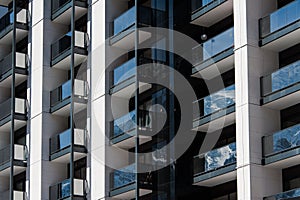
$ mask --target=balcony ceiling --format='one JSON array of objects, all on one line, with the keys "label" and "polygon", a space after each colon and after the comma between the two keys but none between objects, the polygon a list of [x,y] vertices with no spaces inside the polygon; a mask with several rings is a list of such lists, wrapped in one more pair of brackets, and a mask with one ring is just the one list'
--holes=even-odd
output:
[{"label": "balcony ceiling", "polygon": [[[10,32],[5,35],[5,36],[0,39],[0,45],[10,45],[12,44],[13,32],[14,31],[10,31]],[[19,42],[20,41],[27,36],[28,32],[27,30],[20,29],[16,29],[16,42]]]},{"label": "balcony ceiling", "polygon": [[279,161],[266,165],[266,167],[276,168],[278,169],[282,169],[297,165],[299,164],[300,155],[296,155],[298,156],[295,156],[285,159]]},{"label": "balcony ceiling", "polygon": [[[57,23],[68,25],[71,23],[71,17],[72,9],[70,8],[68,9],[54,19],[53,21]],[[87,12],[87,8],[76,6],[75,7],[75,20],[79,19],[81,17]]]},{"label": "balcony ceiling", "polygon": [[[191,22],[193,24],[202,26],[207,27],[209,27],[214,24],[229,16],[233,13],[233,0],[230,0],[226,1],[220,5],[219,5],[213,9],[212,9],[195,19]],[[197,13],[193,14],[196,15],[196,14]],[[199,12],[202,10],[198,11]]]},{"label": "balcony ceiling", "polygon": [[12,3],[12,0],[1,0],[0,2],[0,6],[6,6],[6,8],[11,1]]},{"label": "balcony ceiling", "polygon": [[262,48],[274,51],[275,52],[279,52],[293,46],[298,42],[296,41],[300,41],[300,28],[298,28],[298,29],[290,33],[283,35],[283,36],[278,38],[263,46],[262,47]]},{"label": "balcony ceiling", "polygon": [[298,92],[295,92],[286,96],[284,96],[276,100],[272,101],[269,103],[265,104],[265,107],[271,108],[272,109],[281,110],[294,105],[298,103],[299,103],[300,99],[300,91],[296,91]]}]

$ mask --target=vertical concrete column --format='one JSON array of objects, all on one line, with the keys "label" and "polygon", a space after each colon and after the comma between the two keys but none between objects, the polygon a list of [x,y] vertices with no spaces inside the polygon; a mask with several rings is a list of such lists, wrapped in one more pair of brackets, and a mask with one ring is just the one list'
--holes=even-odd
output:
[{"label": "vertical concrete column", "polygon": [[29,182],[27,191],[29,191],[28,198],[31,199],[40,199],[42,196],[42,124],[42,106],[43,78],[43,31],[44,27],[43,23],[44,11],[44,0],[34,0],[30,2],[31,20],[30,32],[30,40],[31,46],[29,54],[29,59],[31,63],[30,82],[30,94],[29,98],[30,104],[30,116],[29,122],[30,126],[29,145],[29,158],[28,162],[29,174]]},{"label": "vertical concrete column", "polygon": [[90,199],[106,199],[107,197],[105,187],[106,189],[105,170],[105,133],[105,64],[105,41],[106,37],[105,33],[106,29],[106,22],[105,18],[106,12],[105,6],[107,1],[96,0],[92,0],[91,9],[91,14],[90,31],[92,36],[91,40],[90,63],[91,77],[90,84],[91,90],[90,121],[91,123],[89,133],[90,140],[89,153],[89,160],[90,182]]},{"label": "vertical concrete column", "polygon": [[280,116],[278,111],[266,108],[260,105],[260,77],[273,71],[278,64],[278,54],[274,52],[264,50],[258,46],[259,38],[259,19],[275,9],[276,4],[276,0],[234,0],[235,51],[236,110],[236,120],[237,158],[237,174],[238,200],[260,200],[264,197],[270,195],[280,192],[282,185],[281,170],[271,169],[261,165],[262,153],[262,136],[272,133],[280,128]]},{"label": "vertical concrete column", "polygon": [[56,163],[49,161],[49,141],[50,137],[67,128],[67,123],[59,117],[49,113],[50,103],[50,91],[65,81],[67,77],[67,73],[60,70],[52,69],[50,65],[51,61],[51,44],[61,35],[67,31],[67,27],[62,25],[56,24],[51,21],[51,0],[32,0],[29,5],[30,9],[31,17],[30,31],[29,58],[31,66],[30,68],[29,87],[29,102],[30,108],[29,113],[29,142],[28,140],[29,154],[28,169],[29,183],[27,183],[28,199],[49,199],[49,186],[63,180],[67,175],[67,169],[66,164]]}]

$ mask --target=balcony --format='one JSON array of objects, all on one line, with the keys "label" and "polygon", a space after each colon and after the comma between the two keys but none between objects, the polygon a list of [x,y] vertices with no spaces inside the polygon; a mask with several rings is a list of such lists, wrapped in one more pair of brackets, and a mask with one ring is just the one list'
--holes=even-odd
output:
[{"label": "balcony", "polygon": [[[16,175],[26,170],[27,162],[26,164],[27,156],[27,150],[26,146],[22,145],[15,144],[14,147],[14,167],[13,165],[14,171],[14,175]],[[10,160],[10,150],[11,146],[10,145],[0,150],[0,176],[9,176],[10,174],[10,169],[11,165]]]},{"label": "balcony", "polygon": [[231,28],[226,31],[212,38],[200,45],[196,47],[192,50],[193,59],[194,59],[193,63],[198,63],[194,67],[192,71],[192,76],[206,79],[210,79],[216,76],[216,72],[214,67],[210,68],[210,66],[216,66],[221,74],[233,68],[234,64],[234,28]]},{"label": "balcony", "polygon": [[[13,196],[14,194],[13,200],[26,200],[26,193],[23,191],[15,191],[17,190],[13,191]],[[10,191],[5,191],[7,192],[2,193],[2,198],[5,199],[9,199]],[[1,199],[1,194],[0,197]]]},{"label": "balcony", "polygon": [[263,198],[263,200],[284,200],[282,199],[287,200],[296,200],[300,198],[300,189],[298,188],[296,189],[291,190],[284,192],[280,193],[273,196]]},{"label": "balcony", "polygon": [[[136,84],[137,63],[136,58],[133,58],[128,61],[114,69],[111,76],[113,80],[112,81],[112,85],[110,90],[110,94],[117,97],[126,98],[130,98],[133,94],[133,93],[136,89]],[[151,70],[148,71],[144,70],[139,70],[139,76],[140,78],[149,79],[151,78]],[[151,85],[141,81],[139,83],[140,88],[138,92],[142,93],[151,88]]]},{"label": "balcony", "polygon": [[[52,60],[51,62],[51,66],[55,68],[67,70],[70,70],[71,56],[72,52],[71,51],[71,40],[72,32],[69,32],[61,38],[59,39],[51,45],[51,56]],[[87,53],[88,38],[87,33],[76,31],[75,30],[75,35],[74,56],[74,66],[76,66],[80,64],[85,60],[86,60],[88,52]]]},{"label": "balcony", "polygon": [[[15,98],[15,108],[14,125],[15,130],[17,130],[22,127],[26,125],[27,115],[27,111],[26,100],[24,99]],[[12,99],[9,99],[0,104],[0,111],[1,109],[0,116],[0,131],[5,132],[9,132],[11,127],[11,118],[12,120],[11,111],[11,107]]]},{"label": "balcony", "polygon": [[[10,54],[1,60],[0,61],[0,87],[10,88],[11,87],[12,79],[12,67],[13,69],[12,62],[12,54]],[[23,53],[18,53],[18,52],[14,55],[16,55],[15,77],[15,84],[18,85],[23,82],[27,79],[28,72],[27,59],[27,55]]]},{"label": "balcony", "polygon": [[225,18],[233,13],[233,0],[191,0],[192,2],[192,6],[191,23],[197,25],[208,27],[212,25]]},{"label": "balcony", "polygon": [[259,44],[264,48],[270,49],[270,50],[278,52],[288,48],[295,45],[300,39],[300,11],[299,13],[300,5],[300,0],[296,0],[281,8],[267,16],[259,20],[260,32],[260,40]]},{"label": "balcony", "polygon": [[[0,45],[10,45],[12,44],[13,32],[14,14],[13,12],[9,12],[3,16],[0,20]],[[17,8],[16,21],[16,42],[20,41],[26,37],[28,33],[28,11],[25,9]]]},{"label": "balcony", "polygon": [[74,82],[74,93],[72,90],[72,81],[70,80],[65,83],[54,90],[50,92],[50,112],[53,114],[66,117],[70,115],[71,103],[71,98],[73,93],[74,110],[73,114],[77,113],[81,111],[86,108],[87,104],[88,88],[87,82],[82,80],[75,79]]},{"label": "balcony", "polygon": [[[135,198],[136,188],[136,173],[134,173],[136,165],[132,163],[132,165],[126,167],[122,169],[113,171],[110,175],[110,191],[109,196],[113,198],[120,199],[131,199]],[[140,189],[139,193],[141,197],[142,196],[149,194],[152,192],[152,182],[151,175],[150,173],[146,173],[144,174],[139,174]]]},{"label": "balcony", "polygon": [[261,78],[262,97],[261,104],[271,108],[280,110],[288,107],[298,103],[299,102],[300,88],[300,61],[291,64],[276,71],[271,74]]},{"label": "balcony", "polygon": [[237,155],[236,148],[236,143],[232,143],[228,145],[217,149],[213,149],[213,150],[198,156],[194,157],[194,185],[210,187],[214,186],[231,181],[236,179],[236,153]]},{"label": "balcony", "polygon": [[[235,85],[232,85],[211,95],[205,97],[193,103],[194,108],[193,125],[193,130],[198,131],[206,132],[209,128],[211,122],[215,123],[219,125],[225,125],[220,128],[225,127],[234,123],[235,121]],[[200,110],[200,112],[197,111],[197,106]]]},{"label": "balcony", "polygon": [[[68,25],[71,23],[72,7],[72,0],[52,0],[52,19],[54,22]],[[75,8],[75,21],[87,13],[88,4],[87,0],[74,0]]]},{"label": "balcony", "polygon": [[74,134],[74,153],[73,151],[75,161],[80,159],[86,156],[87,150],[86,148],[87,144],[86,134],[86,130],[78,129],[74,129],[74,131],[71,130],[73,129],[69,129],[51,138],[50,139],[50,155],[49,160],[51,161],[63,163],[68,163],[70,162],[71,150],[71,135]]},{"label": "balcony", "polygon": [[49,194],[50,192],[50,200],[60,200],[64,199],[69,200],[73,199],[80,200],[85,200],[86,198],[86,191],[85,191],[87,186],[86,184],[86,180],[78,179],[74,179],[73,182],[74,187],[73,190],[73,194],[71,194],[71,179],[68,179],[61,182],[50,187]]},{"label": "balcony", "polygon": [[[138,7],[134,6],[122,14],[113,21],[111,34],[110,45],[123,49],[130,49],[134,48],[135,44],[135,31],[137,26],[142,27],[165,27],[166,21],[166,13],[162,11],[153,9],[149,7],[144,7],[142,6]],[[139,43],[142,43],[150,38],[152,33],[144,31],[139,31]],[[140,19],[136,20],[136,15],[137,9],[140,14]]]},{"label": "balcony", "polygon": [[8,7],[8,5],[13,1],[11,0],[3,0],[0,2],[0,6]]},{"label": "balcony", "polygon": [[263,143],[263,161],[262,159],[263,164],[276,167],[285,168],[292,166],[298,163],[300,156],[300,125],[299,124],[280,131],[271,135],[263,137],[262,141]]},{"label": "balcony", "polygon": [[[138,130],[139,143],[140,145],[152,140],[152,135],[154,135],[153,127],[159,127],[159,122],[163,123],[164,118],[162,113],[151,111],[139,110],[139,118],[138,122],[136,122],[136,114],[135,110],[111,122],[111,133],[110,137],[112,145],[120,148],[127,149],[133,148],[135,145],[136,136]],[[139,128],[137,129],[136,123],[139,125]]]}]

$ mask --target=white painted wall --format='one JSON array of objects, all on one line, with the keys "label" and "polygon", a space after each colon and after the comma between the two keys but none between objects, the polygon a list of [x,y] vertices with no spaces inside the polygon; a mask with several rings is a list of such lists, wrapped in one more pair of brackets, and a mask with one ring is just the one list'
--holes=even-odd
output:
[{"label": "white painted wall", "polygon": [[89,181],[90,190],[89,199],[103,199],[106,197],[105,188],[106,187],[105,172],[105,124],[105,75],[104,71],[105,67],[105,17],[106,14],[105,9],[106,1],[92,0],[91,13],[90,31],[91,35],[91,46],[90,69],[91,74],[90,79],[91,95],[90,97],[92,101],[90,107],[90,131],[89,129],[90,136],[89,157],[89,161],[90,183]]},{"label": "white painted wall", "polygon": [[238,200],[261,200],[263,197],[275,194],[281,191],[282,182],[281,177],[281,170],[275,169],[270,169],[261,165],[262,154],[261,141],[262,136],[272,133],[280,128],[280,118],[279,111],[265,108],[260,106],[260,77],[273,71],[278,65],[278,54],[269,51],[263,50],[258,46],[259,33],[258,24],[258,20],[275,8],[276,2],[273,0],[262,1],[258,0],[234,0],[235,41],[235,64],[236,98],[236,123],[237,157],[237,174],[238,196]]}]

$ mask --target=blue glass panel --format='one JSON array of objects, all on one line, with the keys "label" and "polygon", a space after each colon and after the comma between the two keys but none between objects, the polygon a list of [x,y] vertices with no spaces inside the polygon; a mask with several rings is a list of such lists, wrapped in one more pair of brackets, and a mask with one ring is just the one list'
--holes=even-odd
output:
[{"label": "blue glass panel", "polygon": [[71,37],[72,35],[72,31],[69,32],[65,35]]},{"label": "blue glass panel", "polygon": [[296,125],[296,126],[291,127],[283,130],[273,135],[273,151],[274,153],[278,152],[291,148],[295,147],[300,146],[300,125]]},{"label": "blue glass panel", "polygon": [[61,198],[64,198],[70,196],[70,181],[69,179],[64,181],[61,183]]},{"label": "blue glass panel", "polygon": [[203,60],[206,60],[228,49],[234,45],[234,30],[235,29],[231,28],[230,29],[218,35],[202,44],[202,46],[204,50],[203,56]]},{"label": "blue glass panel", "polygon": [[72,92],[72,86],[71,88],[72,84],[72,83],[73,82],[69,81],[67,82],[62,85],[62,100],[63,100],[71,96]]},{"label": "blue glass panel", "polygon": [[9,16],[10,22],[11,25],[14,21],[14,13],[13,12],[11,13],[10,14]]},{"label": "blue glass panel", "polygon": [[225,166],[236,162],[236,143],[233,143],[219,149],[215,149],[205,154],[204,159],[205,157],[205,171],[208,171],[213,170],[217,168]]},{"label": "blue glass panel", "polygon": [[205,97],[203,102],[204,104],[204,116],[208,115],[220,110],[228,107],[235,104],[235,85],[231,85],[233,86],[230,86],[209,96]]},{"label": "blue glass panel", "polygon": [[202,0],[202,6],[208,5],[210,3],[214,1],[212,0]]},{"label": "blue glass panel", "polygon": [[114,85],[116,85],[126,80],[135,75],[136,71],[135,69],[136,67],[136,60],[137,59],[133,58],[122,65],[118,67],[114,70]]},{"label": "blue glass panel", "polygon": [[297,188],[297,189],[292,190],[288,191],[278,194],[275,195],[270,197],[264,198],[264,200],[276,200],[291,199],[296,199],[297,197],[297,200],[300,196],[300,189]]},{"label": "blue glass panel", "polygon": [[289,86],[296,83],[300,82],[300,61],[298,61],[294,63],[278,70],[271,75],[272,83],[272,92],[274,92],[280,90]]},{"label": "blue glass panel", "polygon": [[8,10],[7,7],[0,6],[0,18],[1,18],[6,14]]},{"label": "blue glass panel", "polygon": [[115,120],[114,121],[114,137],[124,133],[128,132],[136,127],[136,115],[135,111],[133,111]]},{"label": "blue glass panel", "polygon": [[4,30],[6,29],[4,28],[6,28],[13,23],[14,19],[14,15],[13,12],[7,12],[6,14],[1,17],[0,22],[0,32]]},{"label": "blue glass panel", "polygon": [[66,147],[70,146],[71,142],[71,131],[70,129],[64,132],[59,135],[59,148],[62,149]]},{"label": "blue glass panel", "polygon": [[289,24],[294,22],[299,19],[300,19],[300,1],[296,0],[296,1],[282,8],[275,12],[270,15],[270,31],[273,32],[278,30]]},{"label": "blue glass panel", "polygon": [[67,50],[71,48],[71,38],[72,32],[68,32],[68,33],[59,39],[51,45],[52,60],[56,58]]},{"label": "blue glass panel", "polygon": [[113,174],[113,188],[118,188],[132,183],[135,182],[135,178],[136,174],[134,173],[135,171],[135,164],[128,166],[122,169],[114,171]]},{"label": "blue glass panel", "polygon": [[262,29],[261,36],[262,38],[267,36],[269,34],[275,32],[284,27],[290,24],[299,20],[300,18],[300,0],[296,0],[291,3],[283,7],[266,17],[261,20],[261,31]]},{"label": "blue glass panel", "polygon": [[128,10],[120,16],[114,20],[114,35],[115,35],[127,29],[134,24],[135,24],[136,18],[136,7],[132,7],[132,8]]}]

